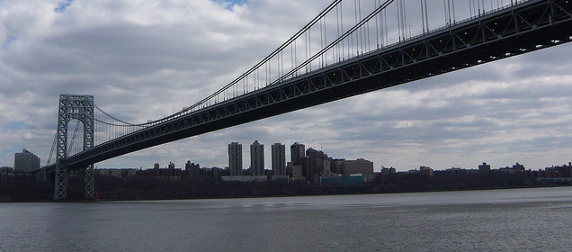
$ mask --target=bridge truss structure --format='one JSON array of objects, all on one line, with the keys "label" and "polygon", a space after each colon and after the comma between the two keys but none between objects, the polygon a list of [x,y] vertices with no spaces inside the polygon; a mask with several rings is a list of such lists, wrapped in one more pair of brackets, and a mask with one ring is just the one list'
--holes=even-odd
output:
[{"label": "bridge truss structure", "polygon": [[56,157],[54,199],[64,199],[67,197],[68,177],[73,172],[77,173],[84,179],[85,198],[94,198],[94,183],[93,164],[81,166],[69,166],[65,161],[68,156],[68,125],[73,118],[83,124],[83,151],[93,148],[94,144],[94,97],[89,95],[79,95],[61,94],[59,101],[58,124],[56,136],[57,155]]},{"label": "bridge truss structure", "polygon": [[[339,16],[342,0],[336,0],[313,20],[284,44],[244,74],[218,91],[180,112],[158,120],[142,124],[132,124],[117,120],[120,124],[107,123],[112,126],[129,127],[124,133],[93,146],[93,132],[84,133],[84,149],[76,154],[66,157],[63,133],[63,127],[72,118],[78,119],[90,128],[88,114],[93,112],[93,104],[89,105],[86,96],[63,95],[64,99],[60,99],[60,113],[58,121],[58,156],[56,172],[57,177],[55,198],[65,197],[64,181],[69,171],[84,171],[86,185],[86,196],[93,195],[93,175],[89,175],[94,163],[161,144],[313,106],[466,68],[566,43],[572,41],[572,0],[541,0],[515,1],[488,12],[476,8],[469,19],[458,22],[454,20],[454,14],[444,14],[447,21],[444,27],[430,30],[427,19],[427,8],[422,14],[423,32],[415,36],[405,36],[407,27],[403,13],[397,15],[399,22],[399,38],[394,44],[382,43],[386,30],[376,28],[377,36],[372,47],[360,42],[359,38],[366,38],[364,30],[371,20],[384,20],[384,12],[394,1],[376,1],[369,14],[363,16],[355,10],[355,21],[350,28],[339,28],[335,38],[326,39],[326,16],[334,12],[333,20]],[[300,61],[296,53],[298,46],[310,40],[311,29],[319,30],[321,47],[313,49],[309,46],[301,46],[307,56]],[[397,0],[397,10],[402,9],[403,0]],[[358,52],[351,56],[350,51]],[[422,5],[428,2],[421,0]]]}]

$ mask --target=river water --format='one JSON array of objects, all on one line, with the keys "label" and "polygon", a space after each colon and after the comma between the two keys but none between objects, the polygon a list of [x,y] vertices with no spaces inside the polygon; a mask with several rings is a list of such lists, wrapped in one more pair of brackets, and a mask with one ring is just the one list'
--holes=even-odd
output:
[{"label": "river water", "polygon": [[0,251],[572,251],[572,187],[420,193],[239,199],[74,203],[0,203]]}]

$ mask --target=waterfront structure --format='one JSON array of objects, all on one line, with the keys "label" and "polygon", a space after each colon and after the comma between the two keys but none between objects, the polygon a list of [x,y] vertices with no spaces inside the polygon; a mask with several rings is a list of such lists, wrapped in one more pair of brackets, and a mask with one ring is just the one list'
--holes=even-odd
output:
[{"label": "waterfront structure", "polygon": [[343,167],[345,160],[346,159],[332,159],[331,165],[331,169],[332,173],[337,174],[342,174]]},{"label": "waterfront structure", "polygon": [[114,177],[119,178],[135,177],[137,174],[138,169],[128,168],[119,169],[113,168],[100,168],[94,170],[95,173],[101,176],[105,176],[105,175]]},{"label": "waterfront structure", "polygon": [[304,162],[303,163],[303,173],[307,181],[313,182],[317,182],[320,176],[331,176],[331,164],[330,159],[323,151],[319,151],[312,148],[309,148],[306,152],[306,157],[303,158]]},{"label": "waterfront structure", "polygon": [[253,144],[250,145],[251,167],[250,166],[251,172],[252,176],[260,176],[264,175],[264,145],[259,143],[256,139]]},{"label": "waterfront structure", "polygon": [[17,171],[31,172],[39,169],[40,167],[40,158],[34,154],[25,149],[23,149],[22,153],[15,153],[14,158],[14,169]]},{"label": "waterfront structure", "polygon": [[482,173],[486,174],[490,173],[491,169],[490,165],[489,165],[485,162],[483,162],[481,166],[480,164],[478,167],[479,172]]},{"label": "waterfront structure", "polygon": [[561,178],[563,177],[572,178],[572,162],[569,162],[568,165],[554,166],[550,167],[546,167],[545,170],[544,177],[557,177]]},{"label": "waterfront structure", "polygon": [[242,145],[237,142],[232,142],[232,143],[228,145],[229,165],[229,170],[230,176],[241,176],[242,174],[242,170],[243,166],[242,161]]},{"label": "waterfront structure", "polygon": [[517,162],[516,164],[511,167],[507,167],[509,166],[503,168],[499,168],[500,171],[504,173],[515,174],[520,174],[524,172],[525,171],[525,167]]},{"label": "waterfront structure", "polygon": [[305,156],[305,145],[295,142],[295,143],[291,145],[291,161],[293,166],[300,165],[302,164],[302,160]]},{"label": "waterfront structure", "polygon": [[175,164],[171,162],[170,162],[168,166],[168,176],[174,176],[175,174]]},{"label": "waterfront structure", "polygon": [[434,176],[434,170],[431,168],[427,166],[420,166],[420,172],[423,174],[430,176]]},{"label": "waterfront structure", "polygon": [[286,175],[286,163],[285,150],[285,146],[280,143],[275,143],[271,146],[272,164],[272,169],[273,175],[281,176],[282,175]]},{"label": "waterfront structure", "polygon": [[303,172],[303,170],[302,165],[291,165],[291,163],[289,163],[291,168],[291,175],[292,179],[297,180],[304,180],[305,178]]},{"label": "waterfront structure", "polygon": [[199,164],[192,163],[190,160],[188,160],[185,165],[185,174],[188,176],[194,177],[198,177],[201,173],[201,169]]},{"label": "waterfront structure", "polygon": [[160,176],[160,165],[159,163],[155,163],[154,166],[153,171],[153,175],[156,176]]},{"label": "waterfront structure", "polygon": [[388,168],[383,166],[381,166],[381,174],[386,175],[391,174],[395,174],[397,172],[395,168],[393,167]]},{"label": "waterfront structure", "polygon": [[373,162],[366,160],[362,158],[360,158],[356,160],[347,160],[343,162],[342,173],[342,175],[346,176],[354,174],[359,174],[366,175],[373,174]]}]

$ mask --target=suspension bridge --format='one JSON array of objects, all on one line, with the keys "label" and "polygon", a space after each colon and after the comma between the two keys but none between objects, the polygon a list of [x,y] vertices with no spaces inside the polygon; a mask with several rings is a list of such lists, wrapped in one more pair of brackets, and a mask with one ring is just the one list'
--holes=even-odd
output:
[{"label": "suspension bridge", "polygon": [[[64,94],[60,97],[57,129],[46,171],[54,175],[54,199],[67,198],[67,180],[71,173],[79,173],[85,181],[85,197],[94,198],[93,164],[108,159],[169,142],[357,95],[546,48],[568,42],[572,39],[572,4],[567,0],[448,0],[439,1],[414,0],[336,0],[283,44],[243,74],[214,93],[174,114],[157,120],[138,124],[125,122],[110,115],[95,105],[93,96]],[[83,136],[81,149],[74,142],[79,131]]]}]

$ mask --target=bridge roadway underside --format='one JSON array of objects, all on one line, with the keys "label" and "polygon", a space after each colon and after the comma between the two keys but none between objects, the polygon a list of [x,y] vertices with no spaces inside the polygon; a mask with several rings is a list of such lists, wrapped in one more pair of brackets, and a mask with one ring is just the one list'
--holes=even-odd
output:
[{"label": "bridge roadway underside", "polygon": [[539,0],[529,2],[474,19],[415,38],[391,47],[361,55],[359,57],[281,82],[164,122],[99,145],[68,158],[64,162],[70,167],[80,168],[91,164],[139,150],[265,118],[365,93],[398,85],[425,78],[560,44],[571,41],[572,31],[572,5],[565,0],[547,1]]}]

